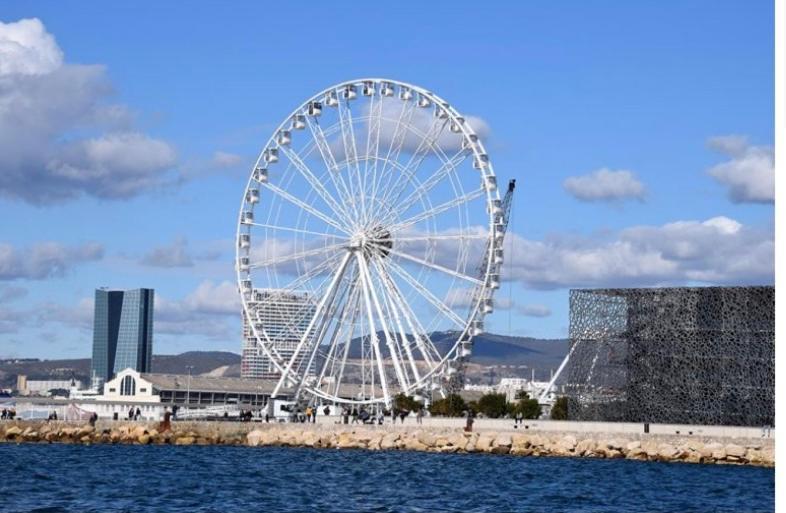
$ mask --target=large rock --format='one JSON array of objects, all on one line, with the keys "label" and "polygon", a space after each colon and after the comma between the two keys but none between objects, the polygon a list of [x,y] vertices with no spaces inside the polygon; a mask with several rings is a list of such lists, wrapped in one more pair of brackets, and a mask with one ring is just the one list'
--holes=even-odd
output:
[{"label": "large rock", "polygon": [[380,449],[385,450],[393,449],[397,447],[396,443],[399,438],[399,433],[395,432],[391,432],[384,435],[381,440],[379,445]]},{"label": "large rock", "polygon": [[676,459],[680,451],[677,448],[670,444],[661,444],[658,448],[658,458],[667,461],[671,460]]},{"label": "large rock", "polygon": [[417,433],[417,440],[422,444],[427,447],[436,447],[436,437],[428,431],[422,430]]},{"label": "large rock", "polygon": [[249,432],[246,436],[247,445],[254,447],[259,446],[264,437],[263,431],[257,429]]},{"label": "large rock", "polygon": [[736,444],[727,444],[725,449],[727,456],[732,456],[737,458],[741,458],[745,457],[746,453],[746,448]]},{"label": "large rock", "polygon": [[490,451],[495,454],[507,454],[511,451],[512,443],[512,439],[510,435],[504,433],[495,437],[493,444]]},{"label": "large rock", "polygon": [[17,426],[12,426],[5,430],[5,438],[9,440],[12,440],[19,436],[23,433],[23,430]]},{"label": "large rock", "polygon": [[492,432],[486,432],[480,434],[475,445],[475,450],[482,452],[489,452],[493,445],[495,439],[498,433]]},{"label": "large rock", "polygon": [[184,437],[179,437],[175,439],[175,445],[182,446],[186,446],[193,445],[195,442],[195,438],[190,436],[182,436]]}]

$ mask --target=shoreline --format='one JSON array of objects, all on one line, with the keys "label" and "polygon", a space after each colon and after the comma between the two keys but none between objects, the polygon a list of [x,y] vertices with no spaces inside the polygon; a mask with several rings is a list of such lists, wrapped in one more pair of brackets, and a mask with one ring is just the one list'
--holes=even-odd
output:
[{"label": "shoreline", "polygon": [[480,453],[543,457],[553,456],[675,462],[702,464],[725,464],[775,467],[774,438],[738,438],[695,436],[573,432],[496,430],[479,429],[467,434],[460,428],[389,425],[300,424],[278,423],[177,421],[172,423],[170,431],[158,432],[159,422],[99,421],[95,427],[82,423],[14,420],[0,423],[0,443],[32,443],[162,445],[229,445],[254,447],[279,446],[334,449],[401,450],[444,453]]}]

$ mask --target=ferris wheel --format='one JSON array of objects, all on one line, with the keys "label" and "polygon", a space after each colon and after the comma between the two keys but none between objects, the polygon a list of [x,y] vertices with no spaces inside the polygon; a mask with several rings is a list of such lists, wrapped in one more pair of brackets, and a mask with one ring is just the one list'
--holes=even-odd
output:
[{"label": "ferris wheel", "polygon": [[303,102],[275,129],[260,154],[246,186],[240,208],[237,233],[237,273],[247,334],[254,342],[264,371],[278,380],[273,396],[285,393],[310,394],[319,400],[338,403],[390,405],[397,393],[425,396],[440,392],[471,352],[473,337],[482,333],[484,316],[493,311],[492,294],[499,286],[499,272],[502,262],[503,213],[492,165],[472,121],[435,94],[422,88],[394,80],[368,78],[336,84]]}]

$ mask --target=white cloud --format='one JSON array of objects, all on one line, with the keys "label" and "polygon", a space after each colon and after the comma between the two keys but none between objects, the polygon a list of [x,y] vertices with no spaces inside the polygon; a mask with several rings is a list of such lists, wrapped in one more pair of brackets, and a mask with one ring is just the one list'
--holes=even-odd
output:
[{"label": "white cloud", "polygon": [[37,204],[70,199],[86,194],[101,198],[126,198],[175,183],[178,177],[174,169],[177,159],[174,149],[166,142],[135,131],[132,126],[132,116],[125,106],[107,102],[113,90],[103,66],[66,64],[53,37],[37,19],[0,24],[0,169],[0,195]]},{"label": "white cloud", "polygon": [[171,245],[158,247],[154,248],[140,260],[141,264],[156,267],[190,267],[194,265],[193,261],[188,251],[187,244],[187,240],[182,237],[178,237]]},{"label": "white cloud", "polygon": [[532,304],[528,305],[522,305],[517,307],[516,309],[518,313],[524,316],[542,318],[550,316],[552,312],[550,308],[544,305],[536,304]]},{"label": "white cloud", "polygon": [[225,321],[234,319],[239,322],[241,306],[236,284],[228,281],[217,283],[210,281],[202,281],[195,290],[179,301],[170,301],[162,297],[157,297],[155,307],[154,328],[156,332],[168,334],[199,335],[218,340],[240,340],[240,329],[229,325]]},{"label": "white cloud", "polygon": [[213,167],[222,168],[230,168],[239,165],[243,160],[241,156],[234,154],[226,152],[220,151],[216,151],[213,155],[211,162]]},{"label": "white cloud", "polygon": [[63,276],[76,264],[103,259],[104,250],[103,246],[97,243],[88,243],[77,246],[70,247],[54,242],[45,242],[35,244],[26,248],[16,248],[9,244],[0,243],[0,280],[30,279],[37,280]]},{"label": "white cloud", "polygon": [[716,165],[708,170],[708,174],[727,189],[727,193],[730,200],[735,203],[773,203],[775,190],[774,155],[771,147],[750,145],[744,136],[732,135],[709,138],[707,142],[708,147],[726,156],[729,160]]},{"label": "white cloud", "polygon": [[625,229],[612,237],[579,238],[554,236],[541,241],[528,240],[510,232],[505,241],[506,262],[503,269],[503,278],[519,280],[528,287],[543,289],[578,287],[645,286],[691,284],[753,284],[772,283],[774,272],[774,241],[772,232],[751,228],[726,217],[718,217],[703,221],[680,221],[658,226],[637,226]]},{"label": "white cloud", "polygon": [[47,33],[42,23],[37,19],[24,19],[14,23],[7,23],[0,22],[0,76],[15,74],[31,75],[48,73],[58,68],[62,64],[63,54],[51,34]]},{"label": "white cloud", "polygon": [[623,170],[616,171],[603,168],[586,175],[566,178],[563,183],[564,189],[575,198],[584,201],[617,201],[629,199],[643,200],[647,191],[644,186],[631,171]]}]

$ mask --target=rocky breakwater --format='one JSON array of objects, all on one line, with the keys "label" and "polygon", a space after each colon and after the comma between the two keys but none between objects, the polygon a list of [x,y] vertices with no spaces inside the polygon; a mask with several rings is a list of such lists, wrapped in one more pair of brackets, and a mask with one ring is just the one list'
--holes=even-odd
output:
[{"label": "rocky breakwater", "polygon": [[19,421],[0,424],[0,442],[23,443],[60,443],[83,444],[135,444],[139,445],[158,444],[185,445],[245,445],[247,432],[250,429],[247,424],[232,423],[206,423],[190,422],[173,425],[171,429],[160,433],[158,423],[98,423],[95,427],[88,424],[78,425],[63,422]]},{"label": "rocky breakwater", "polygon": [[578,438],[572,435],[558,434],[531,434],[500,432],[481,432],[467,433],[457,430],[404,429],[396,430],[367,428],[326,430],[298,429],[295,424],[284,427],[277,426],[250,431],[246,437],[248,446],[278,446],[380,450],[409,450],[442,453],[474,453],[507,454],[521,456],[550,456],[604,458],[608,459],[625,458],[634,460],[697,463],[742,464],[770,467],[774,467],[774,449],[771,442],[765,445],[758,441],[748,441],[741,443],[704,442],[681,438],[663,441],[664,437],[641,440],[624,439]]},{"label": "rocky breakwater", "polygon": [[170,429],[160,433],[158,423],[99,422],[95,427],[62,422],[15,421],[0,424],[0,442],[15,443],[128,444],[141,445],[158,444],[181,445],[230,445],[302,447],[341,449],[404,450],[443,453],[482,453],[537,457],[548,456],[577,457],[696,463],[741,464],[774,467],[774,440],[740,439],[720,441],[674,436],[609,437],[562,433],[531,433],[485,431],[466,433],[459,429],[374,426],[352,428],[341,425],[264,424],[226,422],[173,422]]}]

